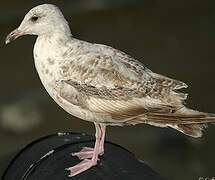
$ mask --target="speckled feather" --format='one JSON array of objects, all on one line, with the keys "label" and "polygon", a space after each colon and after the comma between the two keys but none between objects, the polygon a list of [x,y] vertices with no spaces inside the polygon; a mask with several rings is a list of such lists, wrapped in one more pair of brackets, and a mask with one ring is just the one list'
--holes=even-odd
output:
[{"label": "speckled feather", "polygon": [[[214,115],[200,112],[189,109],[184,106],[184,101],[188,95],[177,91],[188,86],[184,83],[155,73],[150,70],[140,62],[134,58],[121,51],[105,45],[91,43],[79,40],[72,37],[69,27],[60,10],[55,5],[45,4],[34,8],[26,15],[18,30],[25,28],[26,34],[33,34],[38,35],[34,48],[34,54],[35,64],[42,83],[52,98],[65,110],[71,114],[87,121],[102,123],[112,125],[124,125],[144,123],[162,127],[172,127],[188,135],[195,137],[200,137],[203,124],[215,121]],[[37,16],[41,18],[35,23],[29,22],[29,19],[33,16]]]}]

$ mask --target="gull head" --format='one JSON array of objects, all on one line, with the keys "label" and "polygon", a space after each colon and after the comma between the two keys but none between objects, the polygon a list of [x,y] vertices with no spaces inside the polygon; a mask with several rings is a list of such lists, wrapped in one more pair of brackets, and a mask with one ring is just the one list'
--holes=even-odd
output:
[{"label": "gull head", "polygon": [[26,14],[19,27],[10,33],[6,38],[5,43],[7,44],[14,40],[23,35],[35,35],[40,36],[47,35],[51,35],[55,33],[60,33],[71,36],[71,34],[69,26],[62,13],[58,7],[54,5],[50,4],[42,4],[44,5],[40,5],[33,8]]}]

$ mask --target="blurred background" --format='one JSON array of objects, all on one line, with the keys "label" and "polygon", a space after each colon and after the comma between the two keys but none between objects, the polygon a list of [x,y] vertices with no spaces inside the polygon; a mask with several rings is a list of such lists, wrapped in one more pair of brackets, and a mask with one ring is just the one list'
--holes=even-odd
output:
[{"label": "blurred background", "polygon": [[[189,107],[208,112],[215,112],[215,69],[215,52],[214,48],[215,38],[215,0],[209,0],[126,0],[65,0],[57,1],[21,0],[17,1],[7,0],[1,0],[0,11],[0,105],[0,160],[5,158],[9,154],[23,147],[30,142],[42,136],[58,132],[82,132],[94,135],[94,128],[93,124],[72,117],[63,110],[50,98],[41,84],[34,66],[32,50],[36,37],[30,36],[21,38],[7,46],[3,45],[7,34],[18,26],[24,16],[32,7],[44,3],[53,3],[61,8],[72,29],[72,33],[76,38],[109,45],[124,51],[141,61],[149,68],[154,71],[186,82],[190,87],[185,91],[190,94],[187,103]],[[143,160],[163,177],[170,180],[180,179],[187,180],[196,180],[200,177],[215,177],[215,160],[214,156],[215,148],[214,138],[215,134],[215,127],[211,126],[204,132],[204,136],[199,139],[192,138],[170,129],[152,127],[147,125],[139,125],[131,127],[109,127],[107,131],[107,139],[124,147],[133,152],[138,158]],[[4,166],[4,162],[0,167]]]}]

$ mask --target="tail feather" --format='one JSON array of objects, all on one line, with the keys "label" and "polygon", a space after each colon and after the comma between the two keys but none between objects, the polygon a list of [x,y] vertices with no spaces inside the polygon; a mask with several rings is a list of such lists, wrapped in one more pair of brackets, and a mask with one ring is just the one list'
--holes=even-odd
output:
[{"label": "tail feather", "polygon": [[179,116],[175,114],[164,114],[150,113],[146,115],[149,122],[150,121],[158,123],[162,123],[169,124],[167,123],[174,124],[188,124],[186,125],[193,124],[198,124],[211,123],[215,123],[215,116],[210,114],[200,115],[199,116],[195,115],[179,115]]},{"label": "tail feather", "polygon": [[205,113],[197,111],[184,107],[173,113],[167,114],[151,113],[147,114],[147,121],[151,123],[150,124],[154,123],[155,124],[160,124],[162,127],[165,123],[169,127],[171,127],[187,135],[194,137],[201,137],[202,135],[202,130],[207,127],[207,124],[215,124],[215,114]]},{"label": "tail feather", "polygon": [[205,130],[203,129],[207,127],[207,124],[180,124],[173,127],[173,128],[187,135],[192,137],[197,138],[202,136],[202,131]]}]

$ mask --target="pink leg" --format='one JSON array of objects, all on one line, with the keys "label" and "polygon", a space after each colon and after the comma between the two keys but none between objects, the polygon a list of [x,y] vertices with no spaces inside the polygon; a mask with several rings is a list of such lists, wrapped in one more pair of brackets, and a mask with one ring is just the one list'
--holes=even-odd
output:
[{"label": "pink leg", "polygon": [[[77,156],[80,160],[92,158],[93,157],[94,149],[89,147],[83,147],[81,151],[76,153],[73,153],[72,156]],[[99,141],[99,154],[101,157],[104,153],[104,148],[105,132],[106,126],[102,124],[99,124],[100,132],[101,136],[99,137],[101,137]]]},{"label": "pink leg", "polygon": [[100,156],[104,154],[104,145],[105,137],[106,125],[102,124],[100,124],[101,130],[101,135],[102,133],[100,142],[99,151],[100,153],[99,154]]},{"label": "pink leg", "polygon": [[[97,123],[95,123],[96,131],[95,137],[96,135],[96,140],[93,152],[92,157],[91,159],[84,159],[83,161],[76,165],[72,167],[66,169],[70,171],[70,173],[69,177],[72,177],[81,173],[87,170],[96,165],[97,165],[98,157],[100,153],[100,150],[103,150],[104,152],[104,148],[102,147],[101,149],[101,145],[103,146],[104,144],[105,143],[100,141],[102,140],[104,141],[104,136],[103,138],[105,131],[105,126]],[[85,147],[85,149],[87,153],[87,149]]]}]

